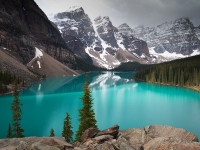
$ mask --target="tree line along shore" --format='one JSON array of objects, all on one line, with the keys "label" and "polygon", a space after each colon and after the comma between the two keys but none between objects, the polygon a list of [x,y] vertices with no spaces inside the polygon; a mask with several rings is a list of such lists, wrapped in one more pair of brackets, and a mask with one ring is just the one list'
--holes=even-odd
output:
[{"label": "tree line along shore", "polygon": [[147,82],[155,83],[160,84],[178,86],[191,88],[197,90],[199,90],[200,92],[200,55],[196,56],[190,57],[189,58],[181,59],[165,63],[154,65],[143,69],[139,71],[135,74],[135,79]]}]

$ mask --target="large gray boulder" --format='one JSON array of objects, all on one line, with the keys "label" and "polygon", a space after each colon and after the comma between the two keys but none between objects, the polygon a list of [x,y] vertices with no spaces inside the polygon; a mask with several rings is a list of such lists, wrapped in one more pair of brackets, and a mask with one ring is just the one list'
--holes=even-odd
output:
[{"label": "large gray boulder", "polygon": [[152,138],[163,137],[174,137],[180,139],[181,141],[194,142],[198,142],[198,139],[196,135],[184,129],[179,128],[175,128],[171,126],[165,125],[167,126],[157,125],[150,125],[146,127],[145,128],[146,134]]},{"label": "large gray boulder", "polygon": [[[145,128],[142,127],[138,129],[133,128],[124,130],[120,130],[119,132],[123,138],[124,137],[127,140],[128,144],[133,148],[137,149],[141,147],[143,146],[141,145],[143,145],[152,139],[151,137],[146,134]],[[117,141],[121,139],[122,138],[118,138],[118,140]]]},{"label": "large gray boulder", "polygon": [[144,148],[144,150],[200,150],[200,144],[197,142],[191,142],[193,143],[189,142],[181,141],[180,139],[172,137],[157,137],[159,138],[155,138],[150,141],[143,146]]}]

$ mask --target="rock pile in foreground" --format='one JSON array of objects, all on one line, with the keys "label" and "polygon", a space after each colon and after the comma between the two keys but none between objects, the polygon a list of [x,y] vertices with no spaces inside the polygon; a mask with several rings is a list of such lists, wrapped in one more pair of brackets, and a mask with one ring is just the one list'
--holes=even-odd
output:
[{"label": "rock pile in foreground", "polygon": [[112,127],[102,131],[92,128],[87,129],[81,137],[82,142],[76,142],[72,144],[67,143],[63,137],[30,137],[26,138],[4,139],[0,139],[0,149],[5,150],[170,150],[200,150],[200,144],[196,135],[186,130],[172,127],[171,126],[151,125],[144,128],[142,127],[138,129],[133,128],[124,130],[119,130],[119,126],[116,125]]}]

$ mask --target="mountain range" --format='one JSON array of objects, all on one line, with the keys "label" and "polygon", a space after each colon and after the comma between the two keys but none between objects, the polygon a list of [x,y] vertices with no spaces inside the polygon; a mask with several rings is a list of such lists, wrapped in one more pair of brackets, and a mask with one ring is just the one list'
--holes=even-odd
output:
[{"label": "mountain range", "polygon": [[123,24],[118,27],[114,27],[108,16],[101,17],[101,15],[92,21],[89,17],[84,11],[82,7],[75,6],[70,8],[66,11],[61,13],[56,14],[51,21],[56,25],[69,48],[76,54],[84,57],[84,53],[87,53],[92,59],[94,65],[105,68],[110,69],[114,68],[122,63],[120,62],[136,61],[142,63],[146,63],[146,60],[141,57],[142,56],[149,57],[149,51],[146,42],[137,38],[132,34],[132,30],[127,24]]},{"label": "mountain range", "polygon": [[110,19],[106,16],[102,17],[100,16],[92,21],[86,13],[85,15],[84,8],[77,6],[73,6],[75,7],[70,7],[67,11],[56,14],[51,20],[57,27],[68,46],[78,55],[82,57],[85,52],[92,58],[94,65],[110,69],[114,68],[125,62],[135,61],[144,64],[149,64],[160,63],[165,61],[192,56],[200,54],[199,47],[200,49],[200,27],[194,27],[193,23],[187,18],[181,18],[174,21],[164,23],[155,27],[147,27],[141,26],[131,29],[125,22],[118,27],[114,27]]},{"label": "mountain range", "polygon": [[[171,60],[200,54],[200,26],[196,27],[192,24],[188,18],[181,18],[174,21],[164,23],[155,27],[148,27],[140,26],[132,29],[128,24],[124,23],[117,27],[114,26],[108,16],[98,16],[93,20],[87,15],[82,7],[76,6],[70,7],[67,11],[56,14],[50,21],[44,13],[33,0],[22,0],[14,1],[0,0],[0,50],[5,53],[8,58],[4,62],[2,58],[0,64],[4,70],[9,70],[13,73],[20,73],[10,68],[7,61],[12,60],[13,58],[32,71],[46,76],[69,75],[78,75],[72,70],[81,69],[89,71],[93,68],[92,70],[102,70],[99,68],[113,69],[127,62],[137,62],[141,64],[153,64]],[[37,49],[41,50],[45,57],[36,58]],[[53,67],[53,61],[57,65]],[[61,68],[56,71],[55,68]],[[48,63],[50,59],[52,63]]]},{"label": "mountain range", "polygon": [[134,35],[138,38],[146,41],[151,55],[157,58],[158,58],[158,54],[159,55],[165,58],[164,59],[168,60],[187,57],[196,55],[200,53],[199,48],[200,50],[200,27],[194,27],[194,26],[191,21],[187,18],[181,18],[174,21],[168,22],[166,22],[156,27],[148,27],[140,26],[133,29]]}]

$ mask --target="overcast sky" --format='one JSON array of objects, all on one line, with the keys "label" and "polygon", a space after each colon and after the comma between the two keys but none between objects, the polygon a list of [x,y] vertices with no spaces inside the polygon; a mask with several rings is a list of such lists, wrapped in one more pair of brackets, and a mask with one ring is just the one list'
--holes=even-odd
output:
[{"label": "overcast sky", "polygon": [[185,17],[189,18],[192,23],[196,26],[200,26],[200,0],[34,0],[39,6],[46,14],[48,17],[53,14],[60,12],[64,12],[72,6],[80,6],[84,8],[85,13],[89,15],[89,17],[93,20],[98,16],[108,16],[113,24],[113,25],[117,27],[123,23],[127,23],[131,28],[133,28],[139,25],[144,25],[145,27],[149,27],[156,26],[160,24],[165,22],[172,21],[179,18]]}]

